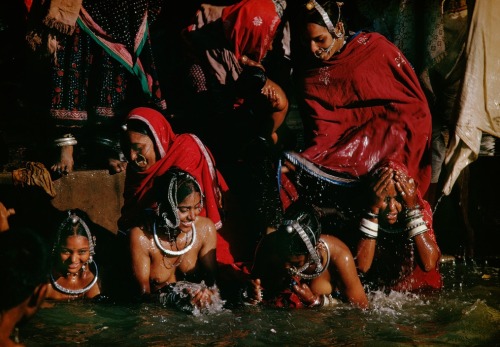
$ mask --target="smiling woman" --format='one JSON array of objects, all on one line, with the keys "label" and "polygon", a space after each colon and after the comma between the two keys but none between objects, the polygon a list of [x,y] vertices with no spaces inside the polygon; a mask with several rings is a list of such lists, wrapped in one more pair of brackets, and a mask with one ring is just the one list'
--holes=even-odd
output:
[{"label": "smiling woman", "polygon": [[79,298],[94,298],[100,294],[100,285],[98,282],[98,268],[93,259],[95,252],[95,237],[93,237],[85,221],[72,211],[68,211],[68,216],[60,225],[56,236],[56,240],[53,247],[53,261],[50,286],[47,295],[47,299],[60,300],[71,300]]},{"label": "smiling woman", "polygon": [[200,212],[203,208],[203,197],[201,187],[191,174],[174,167],[158,178],[155,184],[155,190],[157,198],[157,208],[145,210],[144,222],[130,229],[129,240],[133,276],[137,285],[138,294],[147,299],[154,299],[159,295],[160,302],[182,308],[205,308],[216,302],[220,302],[219,291],[215,284],[216,271],[217,267],[216,255],[217,233],[215,225],[209,218],[200,216]]}]

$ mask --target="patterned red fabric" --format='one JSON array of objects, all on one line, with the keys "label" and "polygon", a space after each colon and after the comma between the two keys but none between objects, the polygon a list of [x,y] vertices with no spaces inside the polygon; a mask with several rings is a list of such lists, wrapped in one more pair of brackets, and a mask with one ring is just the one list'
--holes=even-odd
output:
[{"label": "patterned red fabric", "polygon": [[418,183],[420,191],[425,194],[430,182],[431,167],[430,160],[431,116],[426,99],[413,68],[397,47],[378,33],[360,33],[349,41],[341,52],[328,61],[304,72],[303,84],[305,104],[304,119],[311,119],[309,137],[311,142],[301,155],[318,166],[357,177],[365,175],[380,162],[387,158],[407,165],[409,173]]},{"label": "patterned red fabric", "polygon": [[227,39],[232,42],[236,59],[240,59],[242,55],[246,55],[258,62],[260,62],[270,47],[278,26],[281,21],[274,4],[272,0],[243,0],[235,4],[224,8],[221,17]]},{"label": "patterned red fabric", "polygon": [[[228,187],[224,179],[215,166],[215,162],[210,152],[194,134],[175,134],[169,123],[162,114],[155,110],[143,106],[132,110],[126,119],[137,119],[147,124],[154,137],[153,141],[161,157],[151,168],[143,172],[136,172],[131,169],[127,169],[125,182],[124,197],[124,204],[119,222],[119,229],[127,230],[134,219],[141,211],[154,206],[154,195],[151,190],[155,178],[163,174],[171,167],[175,166],[191,174],[198,182],[203,190],[204,200],[204,208],[199,215],[206,216],[212,220],[219,230],[222,226],[221,217],[219,211],[221,207],[222,193],[228,191]],[[218,261],[231,264],[234,260],[229,252],[229,244],[218,234],[217,257]]]}]

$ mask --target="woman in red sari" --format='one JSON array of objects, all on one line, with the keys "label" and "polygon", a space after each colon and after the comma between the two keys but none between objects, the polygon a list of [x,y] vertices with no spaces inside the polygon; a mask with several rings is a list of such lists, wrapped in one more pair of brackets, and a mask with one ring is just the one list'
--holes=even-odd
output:
[{"label": "woman in red sari", "polygon": [[[122,145],[123,151],[129,162],[127,166],[124,194],[124,204],[118,224],[120,232],[127,233],[131,227],[138,225],[145,209],[153,207],[155,199],[152,189],[155,178],[162,175],[171,167],[175,166],[189,173],[200,183],[204,200],[203,209],[199,215],[212,219],[218,231],[222,226],[221,214],[223,194],[228,191],[228,187],[224,179],[216,168],[214,159],[208,149],[194,134],[175,134],[169,123],[161,113],[153,109],[145,107],[140,107],[132,110],[127,117],[125,125],[126,131]],[[227,242],[218,234],[217,260],[224,263],[232,263],[233,259],[229,251]]]},{"label": "woman in red sari", "polygon": [[[360,32],[347,35],[342,18],[343,3],[311,0],[304,8],[303,38],[309,49],[303,68],[300,72],[301,112],[304,122],[306,146],[301,153],[287,152],[285,164],[291,169],[297,169],[327,186],[356,186],[362,178],[383,160],[393,160],[404,164],[408,169],[409,175],[415,179],[422,194],[426,192],[429,185],[431,172],[430,157],[431,117],[426,99],[412,66],[399,49],[380,34]],[[298,182],[295,176],[292,181]]]},{"label": "woman in red sari", "polygon": [[438,267],[440,252],[432,226],[432,214],[429,203],[423,199],[413,178],[409,176],[405,167],[397,162],[387,162],[376,168],[371,175],[371,189],[365,203],[367,208],[359,224],[360,236],[357,247],[356,264],[360,272],[364,274],[363,279],[367,285],[375,289],[388,289],[411,292],[440,289],[443,283]]}]

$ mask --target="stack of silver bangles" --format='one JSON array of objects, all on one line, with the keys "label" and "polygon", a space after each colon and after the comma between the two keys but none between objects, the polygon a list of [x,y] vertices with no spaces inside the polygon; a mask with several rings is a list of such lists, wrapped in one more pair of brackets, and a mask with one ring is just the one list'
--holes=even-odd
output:
[{"label": "stack of silver bangles", "polygon": [[[370,221],[369,219],[363,218],[362,218],[360,223],[359,230],[367,237],[373,239],[377,238],[378,234],[378,230],[379,226],[378,223]],[[378,218],[378,216],[370,212],[368,216],[372,218]]]},{"label": "stack of silver bangles", "polygon": [[406,226],[405,231],[408,232],[408,239],[410,239],[429,230],[425,221],[423,218],[423,215],[420,209],[420,206],[417,205],[415,208],[405,210],[406,222]]},{"label": "stack of silver bangles", "polygon": [[66,134],[59,138],[54,140],[54,145],[58,147],[68,146],[72,146],[77,144],[77,141],[75,137],[71,134]]}]

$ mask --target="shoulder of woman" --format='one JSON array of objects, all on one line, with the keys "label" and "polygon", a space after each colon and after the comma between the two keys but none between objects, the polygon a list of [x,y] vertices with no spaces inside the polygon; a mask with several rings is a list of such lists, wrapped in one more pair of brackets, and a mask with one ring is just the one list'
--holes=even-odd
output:
[{"label": "shoulder of woman", "polygon": [[196,222],[197,231],[200,232],[216,232],[216,227],[214,223],[210,218],[202,216],[198,216]]},{"label": "shoulder of woman", "polygon": [[348,249],[347,246],[342,240],[335,236],[326,234],[321,234],[321,235],[320,239],[324,241],[329,247],[331,252],[333,252],[335,248],[337,252],[339,250],[342,249]]},{"label": "shoulder of woman", "polygon": [[145,231],[143,227],[137,226],[133,226],[135,227],[130,228],[128,234],[129,239],[132,240],[138,239],[142,237],[147,237],[147,233]]}]

